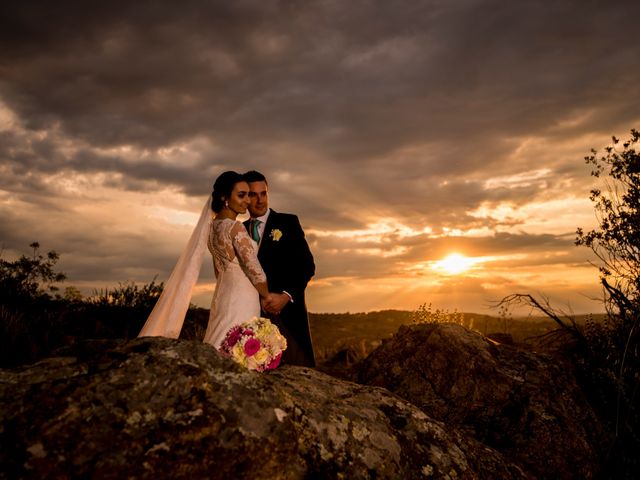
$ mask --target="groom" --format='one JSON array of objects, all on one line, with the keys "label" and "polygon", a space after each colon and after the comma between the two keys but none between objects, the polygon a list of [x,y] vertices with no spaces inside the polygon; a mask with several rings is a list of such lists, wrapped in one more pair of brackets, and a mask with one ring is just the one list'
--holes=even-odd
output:
[{"label": "groom", "polygon": [[307,284],[315,272],[315,264],[303,231],[298,219],[295,215],[276,212],[268,207],[268,184],[265,176],[256,171],[249,171],[243,175],[250,188],[249,197],[250,219],[244,222],[248,232],[259,244],[258,258],[266,275],[270,291],[274,293],[274,300],[262,307],[285,336],[288,346],[283,355],[282,362],[288,364],[315,367],[315,360],[309,326],[308,315],[305,302],[305,291]]}]

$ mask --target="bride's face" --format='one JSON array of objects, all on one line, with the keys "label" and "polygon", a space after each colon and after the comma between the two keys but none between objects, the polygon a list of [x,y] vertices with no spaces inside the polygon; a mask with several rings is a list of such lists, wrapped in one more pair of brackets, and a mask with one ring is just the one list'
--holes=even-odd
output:
[{"label": "bride's face", "polygon": [[228,200],[228,207],[237,214],[241,214],[245,213],[248,207],[249,203],[249,185],[245,182],[239,182],[235,184],[235,185]]}]

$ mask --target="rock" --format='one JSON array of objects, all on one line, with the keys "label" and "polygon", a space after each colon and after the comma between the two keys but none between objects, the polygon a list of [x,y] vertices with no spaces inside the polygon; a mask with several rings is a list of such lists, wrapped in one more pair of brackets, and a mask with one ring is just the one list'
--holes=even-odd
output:
[{"label": "rock", "polygon": [[509,345],[503,345],[456,324],[423,324],[400,328],[396,335],[373,352],[359,365],[358,382],[384,387],[419,407],[427,414],[454,428],[462,428],[479,441],[499,451],[510,461],[518,465],[535,478],[586,479],[593,478],[599,461],[600,442],[603,437],[603,428],[569,370],[549,357],[519,350]]},{"label": "rock", "polygon": [[221,479],[262,478],[292,479],[313,478],[358,478],[519,479],[528,477],[517,467],[504,461],[500,453],[425,415],[420,409],[383,389],[342,381],[308,368],[287,366],[265,374],[247,371],[200,342],[159,338],[143,338],[125,342],[85,342],[33,365],[13,370],[0,370],[0,425],[2,478],[198,478]]},{"label": "rock", "polygon": [[507,333],[494,332],[486,335],[487,338],[501,344],[512,345],[516,344],[515,343],[513,339],[512,335]]}]

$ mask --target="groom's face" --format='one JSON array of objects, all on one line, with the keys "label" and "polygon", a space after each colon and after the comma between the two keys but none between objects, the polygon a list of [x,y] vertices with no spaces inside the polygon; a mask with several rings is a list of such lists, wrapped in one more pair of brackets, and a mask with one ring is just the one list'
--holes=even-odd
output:
[{"label": "groom's face", "polygon": [[265,181],[249,182],[249,210],[251,217],[255,218],[265,215],[268,209],[268,187]]}]

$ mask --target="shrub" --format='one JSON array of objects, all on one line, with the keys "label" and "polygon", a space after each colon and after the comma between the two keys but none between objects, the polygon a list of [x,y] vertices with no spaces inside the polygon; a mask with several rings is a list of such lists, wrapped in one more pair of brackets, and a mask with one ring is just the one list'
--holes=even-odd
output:
[{"label": "shrub", "polygon": [[0,258],[0,365],[7,367],[32,362],[50,354],[53,350],[87,338],[127,339],[137,335],[156,302],[163,289],[163,283],[156,283],[154,278],[150,283],[139,286],[132,283],[120,283],[118,287],[97,292],[85,299],[75,287],[68,287],[61,296],[56,285],[67,277],[54,269],[60,256],[53,250],[44,255],[39,253],[39,245],[36,241],[29,246],[34,250],[31,258],[23,255],[16,261],[10,261]]},{"label": "shrub", "polygon": [[412,322],[417,324],[424,323],[430,324],[431,323],[454,323],[462,325],[464,324],[464,314],[455,310],[452,313],[447,310],[436,309],[434,310],[431,303],[424,303],[419,305],[418,309],[412,313]]}]

